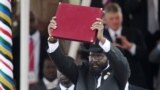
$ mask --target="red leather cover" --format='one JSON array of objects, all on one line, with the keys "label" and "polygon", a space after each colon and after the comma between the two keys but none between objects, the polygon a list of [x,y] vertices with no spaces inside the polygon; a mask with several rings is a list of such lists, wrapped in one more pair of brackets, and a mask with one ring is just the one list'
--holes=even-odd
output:
[{"label": "red leather cover", "polygon": [[103,13],[102,10],[103,9],[98,8],[82,6],[68,4],[66,3],[60,3],[57,10],[56,15],[57,28],[52,34],[53,36],[58,38],[70,40],[77,41],[92,43],[94,43],[96,39],[96,31],[92,31],[90,28],[92,24],[96,21],[96,18],[101,18]]}]

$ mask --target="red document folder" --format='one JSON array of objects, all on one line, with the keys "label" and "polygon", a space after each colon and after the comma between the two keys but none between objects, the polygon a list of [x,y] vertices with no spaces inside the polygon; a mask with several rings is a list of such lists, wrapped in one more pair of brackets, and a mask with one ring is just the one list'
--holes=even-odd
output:
[{"label": "red document folder", "polygon": [[96,39],[96,31],[92,31],[90,28],[92,24],[96,21],[96,18],[101,18],[103,13],[102,10],[103,9],[98,8],[82,6],[68,4],[66,3],[60,3],[57,10],[56,15],[57,28],[52,34],[53,36],[58,38],[70,40],[77,41],[92,43],[94,43]]}]

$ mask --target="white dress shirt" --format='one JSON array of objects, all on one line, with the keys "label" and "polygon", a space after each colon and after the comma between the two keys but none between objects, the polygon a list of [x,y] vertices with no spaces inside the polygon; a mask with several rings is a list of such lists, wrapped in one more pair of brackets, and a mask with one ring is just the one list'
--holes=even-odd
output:
[{"label": "white dress shirt", "polygon": [[[117,41],[116,40],[115,34],[118,36],[116,37],[120,37],[122,34],[122,27],[119,27],[118,30],[114,30],[110,28],[108,30],[110,35],[113,42]],[[136,53],[136,44],[132,43],[132,46],[129,50],[129,52],[133,55],[137,54]]]},{"label": "white dress shirt", "polygon": [[40,33],[38,29],[34,34],[29,37],[32,38],[34,46],[33,54],[34,56],[34,71],[29,72],[28,79],[29,79],[29,83],[33,83],[37,82],[39,77],[38,76],[39,68],[40,54],[40,42],[41,44],[40,39]]},{"label": "white dress shirt", "polygon": [[127,82],[124,90],[129,90],[129,82]]},{"label": "white dress shirt", "polygon": [[51,82],[49,81],[45,78],[43,78],[43,81],[47,89],[47,90],[51,89],[56,88],[58,83],[58,79],[56,79]]},{"label": "white dress shirt", "polygon": [[61,90],[74,90],[74,86],[75,87],[73,83],[69,88],[64,87],[60,82],[60,86]]}]

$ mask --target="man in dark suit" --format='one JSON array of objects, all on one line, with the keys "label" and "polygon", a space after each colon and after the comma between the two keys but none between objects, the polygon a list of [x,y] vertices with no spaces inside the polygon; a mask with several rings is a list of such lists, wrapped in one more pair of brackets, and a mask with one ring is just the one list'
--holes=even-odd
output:
[{"label": "man in dark suit", "polygon": [[106,28],[105,28],[104,32],[104,36],[107,38],[114,44],[118,47],[120,48],[123,53],[127,58],[130,66],[131,72],[131,76],[129,80],[130,83],[134,85],[144,87],[146,88],[148,86],[144,83],[146,83],[144,76],[144,71],[142,67],[142,66],[147,59],[145,57],[146,50],[142,35],[140,33],[138,30],[129,28],[126,28],[122,26],[122,14],[121,9],[119,5],[115,3],[110,3],[105,7],[105,11],[104,20]]},{"label": "man in dark suit", "polygon": [[56,87],[58,83],[57,74],[57,69],[55,65],[52,60],[48,57],[46,59],[45,57],[43,68],[43,79],[34,84],[31,84],[29,88],[29,90],[56,90]]},{"label": "man in dark suit", "polygon": [[88,63],[84,63],[80,66],[78,66],[73,62],[72,58],[69,58],[67,57],[63,54],[62,53],[59,47],[59,42],[53,37],[51,37],[51,33],[56,27],[57,29],[57,24],[54,18],[50,21],[50,23],[48,28],[49,36],[48,41],[49,45],[48,52],[50,56],[55,63],[59,70],[75,84],[75,90],[107,90],[124,90],[125,87],[127,82],[130,75],[130,71],[128,63],[126,59],[120,51],[110,43],[110,41],[103,36],[103,31],[104,27],[101,19],[96,19],[98,20],[94,23],[93,24],[91,28],[92,30],[96,30],[98,31],[97,36],[98,42],[99,40],[99,46],[98,44],[92,45],[91,46],[89,50],[90,52],[89,59]]}]

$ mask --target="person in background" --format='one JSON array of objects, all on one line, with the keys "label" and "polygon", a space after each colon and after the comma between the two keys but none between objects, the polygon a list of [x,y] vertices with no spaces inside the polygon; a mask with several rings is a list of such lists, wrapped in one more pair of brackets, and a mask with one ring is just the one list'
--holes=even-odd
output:
[{"label": "person in background", "polygon": [[57,76],[59,80],[59,83],[56,89],[57,90],[74,90],[74,86],[75,87],[73,83],[65,76],[61,73],[62,72],[57,71]]},{"label": "person in background", "polygon": [[130,66],[131,72],[131,76],[129,80],[129,83],[134,85],[142,87],[147,88],[146,80],[145,75],[143,68],[143,64],[145,63],[146,58],[146,54],[147,50],[144,42],[142,34],[137,29],[133,28],[128,28],[122,25],[123,20],[123,16],[122,11],[120,7],[117,3],[108,3],[110,4],[106,5],[104,9],[105,13],[105,14],[103,18],[104,24],[105,22],[104,36],[109,40],[123,52],[124,56],[126,56]]},{"label": "person in background", "polygon": [[53,61],[48,57],[46,57],[44,61],[43,70],[43,76],[42,80],[41,80],[34,84],[30,85],[30,86],[29,90],[56,90],[56,87],[58,83],[57,74],[57,69]]}]

